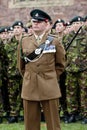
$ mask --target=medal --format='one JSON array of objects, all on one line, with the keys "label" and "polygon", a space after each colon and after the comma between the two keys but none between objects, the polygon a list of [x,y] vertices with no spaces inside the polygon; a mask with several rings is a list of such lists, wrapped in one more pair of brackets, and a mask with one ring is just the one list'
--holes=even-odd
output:
[{"label": "medal", "polygon": [[35,54],[38,55],[41,53],[42,49],[40,48],[35,50]]}]

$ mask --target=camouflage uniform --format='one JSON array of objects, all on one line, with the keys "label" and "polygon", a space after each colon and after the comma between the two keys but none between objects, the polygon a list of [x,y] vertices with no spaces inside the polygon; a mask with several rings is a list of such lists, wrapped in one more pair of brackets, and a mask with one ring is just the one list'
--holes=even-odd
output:
[{"label": "camouflage uniform", "polygon": [[3,67],[2,69],[2,63],[4,58],[3,57],[3,47],[1,41],[0,42],[0,124],[2,121],[3,112],[2,99],[2,94],[1,90],[2,84],[2,71]]},{"label": "camouflage uniform", "polygon": [[[67,90],[66,86],[67,88],[66,82],[67,72],[65,68],[65,71],[63,73],[60,77],[60,83],[61,91],[63,95],[63,96],[60,100],[62,103],[60,103],[64,105],[62,105],[63,111],[67,116],[68,113],[67,102]],[[62,39],[62,43],[65,49],[66,49],[66,48],[68,44],[71,40],[73,33],[73,32],[70,34],[63,35]],[[66,53],[66,61],[67,59],[67,51]],[[61,86],[62,86],[62,87],[61,88]],[[62,100],[63,101],[61,101],[61,100]],[[69,116],[70,115],[68,115],[68,116]],[[68,118],[69,117],[67,117],[67,118]],[[66,114],[66,113],[67,113],[67,114]]]},{"label": "camouflage uniform", "polygon": [[74,113],[75,114],[79,113],[83,116],[81,117],[87,116],[87,92],[86,94],[87,86],[87,66],[86,68],[87,62],[87,35],[83,30],[83,28],[80,33],[79,33],[70,47],[67,52],[67,69],[66,67],[67,74],[67,78],[66,82],[67,88],[67,96],[68,108],[70,112],[70,113]]},{"label": "camouflage uniform", "polygon": [[8,75],[9,83],[8,82],[9,93],[10,105],[11,109],[10,116],[14,117],[17,119],[15,120],[17,123],[18,119],[19,118],[17,118],[20,113],[20,109],[22,108],[21,98],[20,93],[21,93],[21,89],[22,79],[17,69],[17,48],[18,42],[14,37],[9,43],[5,45],[5,48],[7,52],[9,60],[8,70],[6,71],[8,71]]},{"label": "camouflage uniform", "polygon": [[[60,110],[63,110],[60,112],[63,112],[64,120],[65,122],[67,120],[68,112],[67,107],[66,94],[66,83],[65,85],[66,81],[66,69],[60,76],[60,82],[59,80],[60,86],[60,88],[62,96],[59,101],[60,101]],[[62,43],[64,45],[63,41],[65,36],[63,32],[59,34],[58,37],[58,38],[61,44]]]},{"label": "camouflage uniform", "polygon": [[4,114],[7,118],[9,115],[10,108],[9,99],[8,92],[7,79],[8,81],[7,72],[8,58],[6,52],[7,51],[5,51],[3,42],[2,42],[0,38],[0,116],[4,116]]}]

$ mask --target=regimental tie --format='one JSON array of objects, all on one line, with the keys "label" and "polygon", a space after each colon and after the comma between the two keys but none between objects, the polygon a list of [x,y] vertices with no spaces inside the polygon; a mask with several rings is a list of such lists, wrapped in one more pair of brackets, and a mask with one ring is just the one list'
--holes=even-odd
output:
[{"label": "regimental tie", "polygon": [[40,37],[36,37],[38,38],[36,39],[38,44],[39,45],[41,41],[41,38]]}]

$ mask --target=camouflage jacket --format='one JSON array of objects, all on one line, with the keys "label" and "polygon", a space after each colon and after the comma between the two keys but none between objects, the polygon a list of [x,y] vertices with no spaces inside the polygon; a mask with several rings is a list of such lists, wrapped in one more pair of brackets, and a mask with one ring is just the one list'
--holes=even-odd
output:
[{"label": "camouflage jacket", "polygon": [[4,77],[7,76],[7,72],[8,60],[7,54],[5,48],[4,50],[4,45],[1,39],[0,40],[0,85],[2,81],[2,78],[6,78]]},{"label": "camouflage jacket", "polygon": [[[85,70],[87,70],[87,33],[82,29],[81,31],[74,40],[70,47],[69,48],[67,52],[67,65],[66,70],[69,72],[73,72],[71,73],[76,72],[81,72]],[[75,35],[73,32],[73,37]]]},{"label": "camouflage jacket", "polygon": [[7,72],[8,70],[8,77],[10,77],[15,76],[16,72],[17,60],[17,48],[18,42],[15,38],[13,39],[9,42],[10,43],[5,44],[5,50],[6,50],[9,62]]}]

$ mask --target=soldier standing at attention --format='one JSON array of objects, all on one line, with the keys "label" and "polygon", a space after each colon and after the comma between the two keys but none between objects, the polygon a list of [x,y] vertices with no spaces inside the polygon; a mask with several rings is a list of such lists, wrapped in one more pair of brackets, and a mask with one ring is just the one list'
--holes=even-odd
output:
[{"label": "soldier standing at attention", "polygon": [[7,27],[1,27],[0,30],[0,46],[2,46],[2,48],[0,50],[0,58],[1,56],[0,60],[2,61],[2,66],[3,64],[2,69],[2,78],[1,76],[2,81],[1,90],[2,97],[2,101],[3,111],[4,109],[3,113],[3,117],[4,117],[8,120],[10,112],[10,106],[9,99],[8,84],[8,76],[7,72],[8,64],[8,58],[7,53],[5,49],[5,45],[7,44]]},{"label": "soldier standing at attention", "polygon": [[[22,78],[18,71],[17,66],[17,47],[22,36],[23,27],[23,23],[21,21],[17,21],[13,23],[12,27],[9,27],[8,32],[12,31],[14,34],[14,36],[10,39],[8,44],[6,44],[5,48],[7,52],[9,60],[8,69],[9,86],[9,93],[10,105],[11,109],[10,114],[9,123],[11,123],[18,122],[18,121],[20,114],[20,110],[23,108],[21,104],[22,104],[22,102],[20,94],[21,92]],[[13,27],[13,32],[12,30]]]},{"label": "soldier standing at attention", "polygon": [[[22,95],[21,93],[21,95],[23,99],[24,110],[24,114],[25,130],[40,130],[41,110],[41,105],[42,107],[47,125],[47,129],[50,130],[60,130],[60,122],[58,109],[59,105],[58,100],[61,95],[59,86],[58,81],[60,74],[64,71],[65,63],[65,51],[61,43],[59,43],[58,38],[54,36],[48,34],[47,27],[47,22],[51,19],[49,15],[45,12],[41,10],[37,9],[30,11],[30,13],[32,24],[33,31],[34,33],[30,36],[26,37],[22,39],[22,43],[18,46],[18,67],[23,77]],[[31,57],[32,53],[33,51],[33,57],[32,55]],[[20,54],[20,50],[21,48],[21,52]]]},{"label": "soldier standing at attention", "polygon": [[[4,114],[3,105],[3,71],[5,66],[4,65],[6,64],[3,64],[4,60],[6,57],[6,53],[4,48],[4,44],[2,42],[0,38],[0,123],[4,122],[3,121],[3,112]],[[1,33],[1,29],[0,31]],[[7,59],[6,58],[6,60],[7,60]]]},{"label": "soldier standing at attention", "polygon": [[[67,86],[67,103],[70,115],[68,122],[69,123],[75,122],[81,119],[83,124],[87,124],[87,91],[86,93],[87,87],[87,59],[87,35],[85,31],[83,29],[83,27],[82,27],[79,32],[78,34],[72,43],[70,47],[67,52],[67,65],[66,69],[67,73],[67,78],[66,82]],[[84,22],[84,19],[80,16],[75,16],[71,21],[71,22],[73,25],[74,30],[73,35],[74,36],[80,27],[83,26]]]},{"label": "soldier standing at attention", "polygon": [[[62,96],[59,100],[60,102],[60,117],[62,112],[63,114],[63,119],[65,123],[68,119],[67,103],[66,100],[66,84],[65,86],[66,80],[66,71],[65,71],[60,75],[60,79],[59,82]],[[54,28],[55,32],[58,36],[58,38],[63,45],[63,39],[65,35],[64,32],[66,28],[66,26],[65,21],[61,19],[57,19],[57,22],[56,20],[53,26],[53,30]]]},{"label": "soldier standing at attention", "polygon": [[64,35],[64,31],[66,28],[65,21],[62,19],[57,19],[57,22],[56,20],[52,28],[53,29],[55,34],[57,34],[60,41],[62,44],[62,39]]}]

